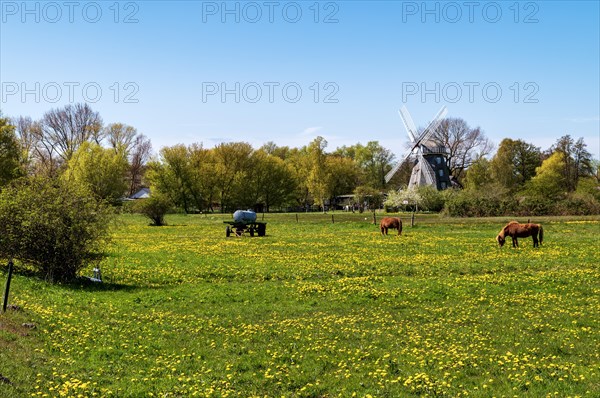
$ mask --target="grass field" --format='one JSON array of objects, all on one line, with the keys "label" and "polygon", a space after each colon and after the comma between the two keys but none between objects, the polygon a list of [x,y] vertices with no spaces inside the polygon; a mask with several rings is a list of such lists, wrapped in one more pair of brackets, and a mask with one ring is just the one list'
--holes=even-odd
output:
[{"label": "grass field", "polygon": [[[479,397],[599,397],[600,389],[600,218],[541,218],[545,233],[543,247],[534,250],[531,239],[520,239],[521,248],[498,248],[493,239],[508,219],[450,219],[418,215],[415,227],[410,227],[410,217],[403,214],[404,234],[381,237],[369,214],[334,213],[334,224],[330,214],[291,214],[266,215],[267,237],[226,238],[224,221],[231,215],[167,216],[168,227],[149,227],[145,219],[131,215],[120,216],[108,256],[101,265],[105,284],[51,285],[30,276],[20,266],[12,281],[10,302],[21,307],[0,316],[0,397],[107,397],[178,397],[197,396],[226,397],[414,397],[418,396]],[[0,273],[3,287],[7,269],[3,260]]]}]

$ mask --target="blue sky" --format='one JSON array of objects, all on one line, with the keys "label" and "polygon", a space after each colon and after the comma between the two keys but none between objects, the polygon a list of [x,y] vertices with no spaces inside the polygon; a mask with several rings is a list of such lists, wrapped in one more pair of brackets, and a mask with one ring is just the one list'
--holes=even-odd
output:
[{"label": "blue sky", "polygon": [[152,139],[155,150],[166,145],[199,142],[209,148],[222,141],[246,141],[257,147],[268,141],[295,147],[306,145],[319,134],[328,140],[328,149],[375,140],[401,156],[407,137],[397,110],[405,104],[417,125],[423,127],[444,104],[449,108],[448,116],[464,118],[471,126],[480,126],[497,145],[503,137],[521,138],[545,150],[564,134],[583,137],[594,157],[600,158],[600,14],[598,1],[566,2],[556,1],[538,2],[306,1],[209,2],[197,1],[122,1],[26,2],[0,1],[0,108],[4,115],[41,117],[46,110],[88,100],[107,122],[127,122]]}]

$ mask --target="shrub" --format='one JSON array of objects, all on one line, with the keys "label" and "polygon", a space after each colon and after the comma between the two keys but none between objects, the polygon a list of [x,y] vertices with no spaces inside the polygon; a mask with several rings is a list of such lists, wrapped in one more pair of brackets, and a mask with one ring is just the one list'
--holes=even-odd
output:
[{"label": "shrub", "polygon": [[419,205],[421,208],[423,210],[435,212],[440,212],[444,208],[445,202],[445,197],[442,192],[437,190],[434,186],[423,186],[416,189],[421,199]]},{"label": "shrub", "polygon": [[109,227],[112,219],[110,210],[104,205],[98,202],[85,190],[77,186],[67,184],[61,180],[36,178],[17,180],[0,192],[0,224],[3,228],[3,232],[0,236],[0,257],[14,257],[23,263],[32,265],[45,279],[53,282],[73,280],[87,263],[101,259],[103,245],[107,242]]},{"label": "shrub", "polygon": [[485,189],[447,190],[444,194],[446,198],[444,210],[444,213],[451,216],[466,217],[482,217],[497,216],[512,213],[515,209],[517,205],[516,201],[504,188],[490,183]]},{"label": "shrub", "polygon": [[156,192],[151,195],[151,197],[144,199],[140,199],[136,202],[134,207],[136,211],[144,215],[152,221],[152,225],[159,226],[165,225],[164,217],[173,205],[171,200],[166,195]]}]

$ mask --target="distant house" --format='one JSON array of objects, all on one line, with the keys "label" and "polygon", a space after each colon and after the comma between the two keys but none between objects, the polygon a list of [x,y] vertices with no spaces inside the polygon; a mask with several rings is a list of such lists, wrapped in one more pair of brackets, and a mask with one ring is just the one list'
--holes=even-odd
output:
[{"label": "distant house", "polygon": [[150,196],[150,189],[148,188],[141,188],[139,191],[129,197],[128,199],[132,200],[149,198]]}]

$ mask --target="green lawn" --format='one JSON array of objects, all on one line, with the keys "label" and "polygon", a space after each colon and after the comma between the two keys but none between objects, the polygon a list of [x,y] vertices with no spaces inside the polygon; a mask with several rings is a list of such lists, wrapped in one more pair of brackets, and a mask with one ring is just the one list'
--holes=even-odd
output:
[{"label": "green lawn", "polygon": [[[105,284],[50,285],[31,276],[19,265],[11,286],[10,303],[22,307],[0,316],[0,397],[60,396],[171,397],[205,396],[276,397],[415,397],[419,396],[476,397],[599,397],[600,389],[600,217],[534,219],[544,225],[544,244],[535,250],[530,239],[520,239],[521,248],[497,247],[494,237],[509,219],[447,219],[432,215],[417,215],[415,227],[410,227],[410,215],[401,215],[405,227],[402,235],[381,236],[370,215],[337,213],[330,214],[286,214],[266,215],[267,237],[225,237],[225,223],[231,215],[167,216],[167,227],[150,227],[142,216],[120,215],[108,256],[101,265]],[[6,260],[0,268],[3,287],[6,277]]]}]

